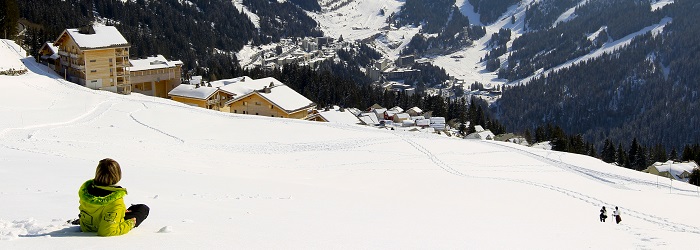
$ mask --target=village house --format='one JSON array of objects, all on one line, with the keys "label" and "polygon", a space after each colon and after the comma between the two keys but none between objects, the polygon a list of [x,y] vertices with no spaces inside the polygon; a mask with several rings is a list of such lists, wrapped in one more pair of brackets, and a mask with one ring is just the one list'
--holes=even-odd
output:
[{"label": "village house", "polygon": [[144,59],[132,59],[131,61],[132,67],[129,68],[131,85],[132,92],[137,92],[142,94],[164,98],[168,98],[168,93],[176,87],[181,84],[181,70],[183,63],[180,61],[169,61],[163,55],[158,55],[153,57],[148,57]]},{"label": "village house", "polygon": [[55,70],[68,80],[93,89],[107,90],[118,93],[129,94],[131,90],[129,68],[131,64],[129,60],[129,54],[130,44],[114,26],[88,26],[77,29],[65,29],[52,45],[57,46],[61,65]]},{"label": "village house", "polygon": [[672,178],[675,180],[687,182],[690,175],[693,171],[693,169],[698,168],[698,164],[693,161],[683,162],[675,162],[671,160],[665,162],[656,162],[643,171],[652,174],[668,178]]},{"label": "village house", "polygon": [[360,120],[351,110],[343,108],[336,106],[331,107],[333,108],[328,108],[321,110],[317,110],[314,112],[315,116],[314,121],[327,122],[345,124],[361,124]]},{"label": "village house", "polygon": [[172,100],[193,106],[221,111],[223,111],[224,106],[220,104],[224,102],[232,98],[234,94],[215,87],[211,87],[211,84],[205,86],[198,84],[180,84],[171,90],[168,95]]},{"label": "village house", "polygon": [[55,71],[60,67],[60,55],[58,54],[59,50],[58,47],[54,46],[52,42],[46,42],[41,48],[39,51],[39,61],[43,64],[45,64],[50,68]]},{"label": "village house", "polygon": [[168,93],[173,100],[200,107],[233,113],[300,119],[312,119],[313,111],[317,105],[313,102],[272,77],[254,80],[248,77],[241,77],[232,79],[221,80],[198,85],[181,84]]}]

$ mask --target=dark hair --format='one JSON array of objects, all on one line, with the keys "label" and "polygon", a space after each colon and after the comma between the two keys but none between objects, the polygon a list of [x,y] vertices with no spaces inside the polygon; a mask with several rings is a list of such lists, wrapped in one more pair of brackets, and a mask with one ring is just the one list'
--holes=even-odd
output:
[{"label": "dark hair", "polygon": [[121,178],[121,172],[120,165],[114,160],[109,158],[105,158],[99,162],[96,171],[94,180],[94,184],[100,186],[106,186],[113,185],[119,182]]}]

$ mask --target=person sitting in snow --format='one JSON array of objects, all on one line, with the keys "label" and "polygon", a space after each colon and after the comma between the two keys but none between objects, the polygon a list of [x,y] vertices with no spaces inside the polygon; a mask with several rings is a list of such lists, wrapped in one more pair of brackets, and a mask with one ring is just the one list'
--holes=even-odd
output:
[{"label": "person sitting in snow", "polygon": [[621,218],[620,216],[621,214],[617,206],[616,205],[614,212],[613,210],[613,215],[615,218],[616,223],[619,224],[621,222]]},{"label": "person sitting in snow", "polygon": [[605,206],[604,205],[600,211],[600,220],[601,222],[605,222],[606,218],[608,217],[607,215],[607,211]]},{"label": "person sitting in snow", "polygon": [[137,227],[145,220],[149,213],[149,209],[146,205],[140,204],[131,206],[127,209],[122,198],[128,193],[126,189],[115,185],[121,180],[121,172],[120,165],[113,159],[106,158],[99,162],[95,173],[95,178],[87,181],[81,186],[79,192],[80,204],[79,208],[80,212],[78,221],[82,232],[96,232],[100,236],[113,236],[127,234],[132,228]]}]

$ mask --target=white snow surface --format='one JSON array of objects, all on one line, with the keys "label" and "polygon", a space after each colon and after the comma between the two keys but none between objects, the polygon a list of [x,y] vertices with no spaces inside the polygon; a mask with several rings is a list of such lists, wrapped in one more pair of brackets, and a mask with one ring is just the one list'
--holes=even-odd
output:
[{"label": "white snow surface", "polygon": [[652,10],[657,10],[666,6],[666,5],[673,4],[675,0],[653,0],[652,3]]},{"label": "white snow surface", "polygon": [[[0,76],[0,225],[0,249],[129,249],[133,248],[178,249],[564,249],[692,249],[700,243],[700,197],[695,186],[662,178],[610,165],[586,156],[530,148],[508,143],[465,140],[430,134],[385,130],[355,125],[324,123],[224,113],[192,107],[169,100],[135,94],[127,96],[92,90],[67,82],[29,57],[24,62],[30,72],[21,76]],[[123,178],[119,184],[127,188],[126,204],[146,203],[152,212],[143,224],[122,237],[101,238],[64,223],[78,214],[78,189],[85,180],[92,178],[98,161],[107,157],[117,160],[122,167]],[[598,222],[598,211],[601,206],[620,206],[623,220],[621,224]],[[1,57],[2,64],[15,63],[11,57]],[[0,46],[0,53],[7,54],[7,48]]]},{"label": "white snow surface", "polygon": [[19,46],[15,43],[9,40],[4,40],[4,38],[0,44],[0,59],[5,59],[0,61],[0,71],[11,70],[9,69],[17,70],[21,70],[26,69],[25,65],[19,60],[28,54]]},{"label": "white snow surface", "polygon": [[260,29],[260,19],[258,15],[252,12],[248,9],[248,7],[243,4],[243,0],[234,0],[232,1],[235,7],[241,12],[247,15],[256,28]]}]

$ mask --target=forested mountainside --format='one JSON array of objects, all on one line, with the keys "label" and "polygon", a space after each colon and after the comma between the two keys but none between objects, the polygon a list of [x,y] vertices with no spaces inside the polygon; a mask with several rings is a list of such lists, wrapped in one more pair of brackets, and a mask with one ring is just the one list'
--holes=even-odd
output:
[{"label": "forested mountainside", "polygon": [[[678,0],[655,11],[651,11],[650,2],[637,0],[592,0],[576,9],[576,17],[551,29],[532,31],[515,40],[506,72],[516,72],[513,79],[531,74],[531,70],[550,67],[585,54],[607,42],[619,39],[652,24],[667,22],[662,31],[638,36],[626,47],[603,54],[597,58],[579,63],[533,79],[525,85],[508,89],[494,107],[502,121],[509,129],[520,131],[548,123],[558,125],[570,133],[580,133],[587,139],[600,144],[608,138],[615,144],[620,143],[627,145],[635,138],[643,145],[661,144],[668,148],[681,149],[683,145],[697,143],[700,139],[700,101],[698,97],[700,86],[700,65],[698,58],[700,45],[700,2],[692,0]],[[585,38],[597,30],[601,30],[593,40]],[[519,67],[530,67],[530,70],[518,71]]]},{"label": "forested mountainside", "polygon": [[[398,26],[408,25],[421,26],[421,32],[416,34],[412,39],[410,43],[402,52],[402,54],[412,54],[421,55],[428,52],[437,53],[443,53],[465,47],[471,45],[473,40],[483,37],[486,33],[483,27],[470,25],[469,21],[455,5],[455,0],[439,0],[433,1],[411,0],[407,0],[398,14],[391,17]],[[432,34],[438,34],[434,37]]]},{"label": "forested mountainside", "polygon": [[[318,28],[318,24],[301,9],[290,2],[244,0],[243,3],[260,18],[259,30],[248,16],[233,5],[231,0],[167,0],[151,1],[141,0],[119,1],[97,0],[19,0],[20,15],[28,24],[29,29],[25,41],[29,46],[31,54],[35,52],[44,41],[53,41],[63,29],[87,25],[93,18],[109,25],[115,25],[132,45],[131,57],[143,57],[156,54],[162,54],[169,58],[182,60],[187,68],[192,68],[197,66],[210,68],[219,65],[238,65],[233,52],[237,52],[246,44],[264,44],[277,41],[283,37],[321,36],[322,32]],[[293,0],[308,8],[314,9],[313,1]],[[228,75],[236,69],[222,66],[218,71],[222,71],[221,76]]]},{"label": "forested mountainside", "polygon": [[[473,6],[475,11],[480,14],[480,21],[485,24],[491,23],[496,21],[507,9],[509,7],[522,1],[520,0],[467,0]],[[553,0],[558,1],[560,0]]]}]

